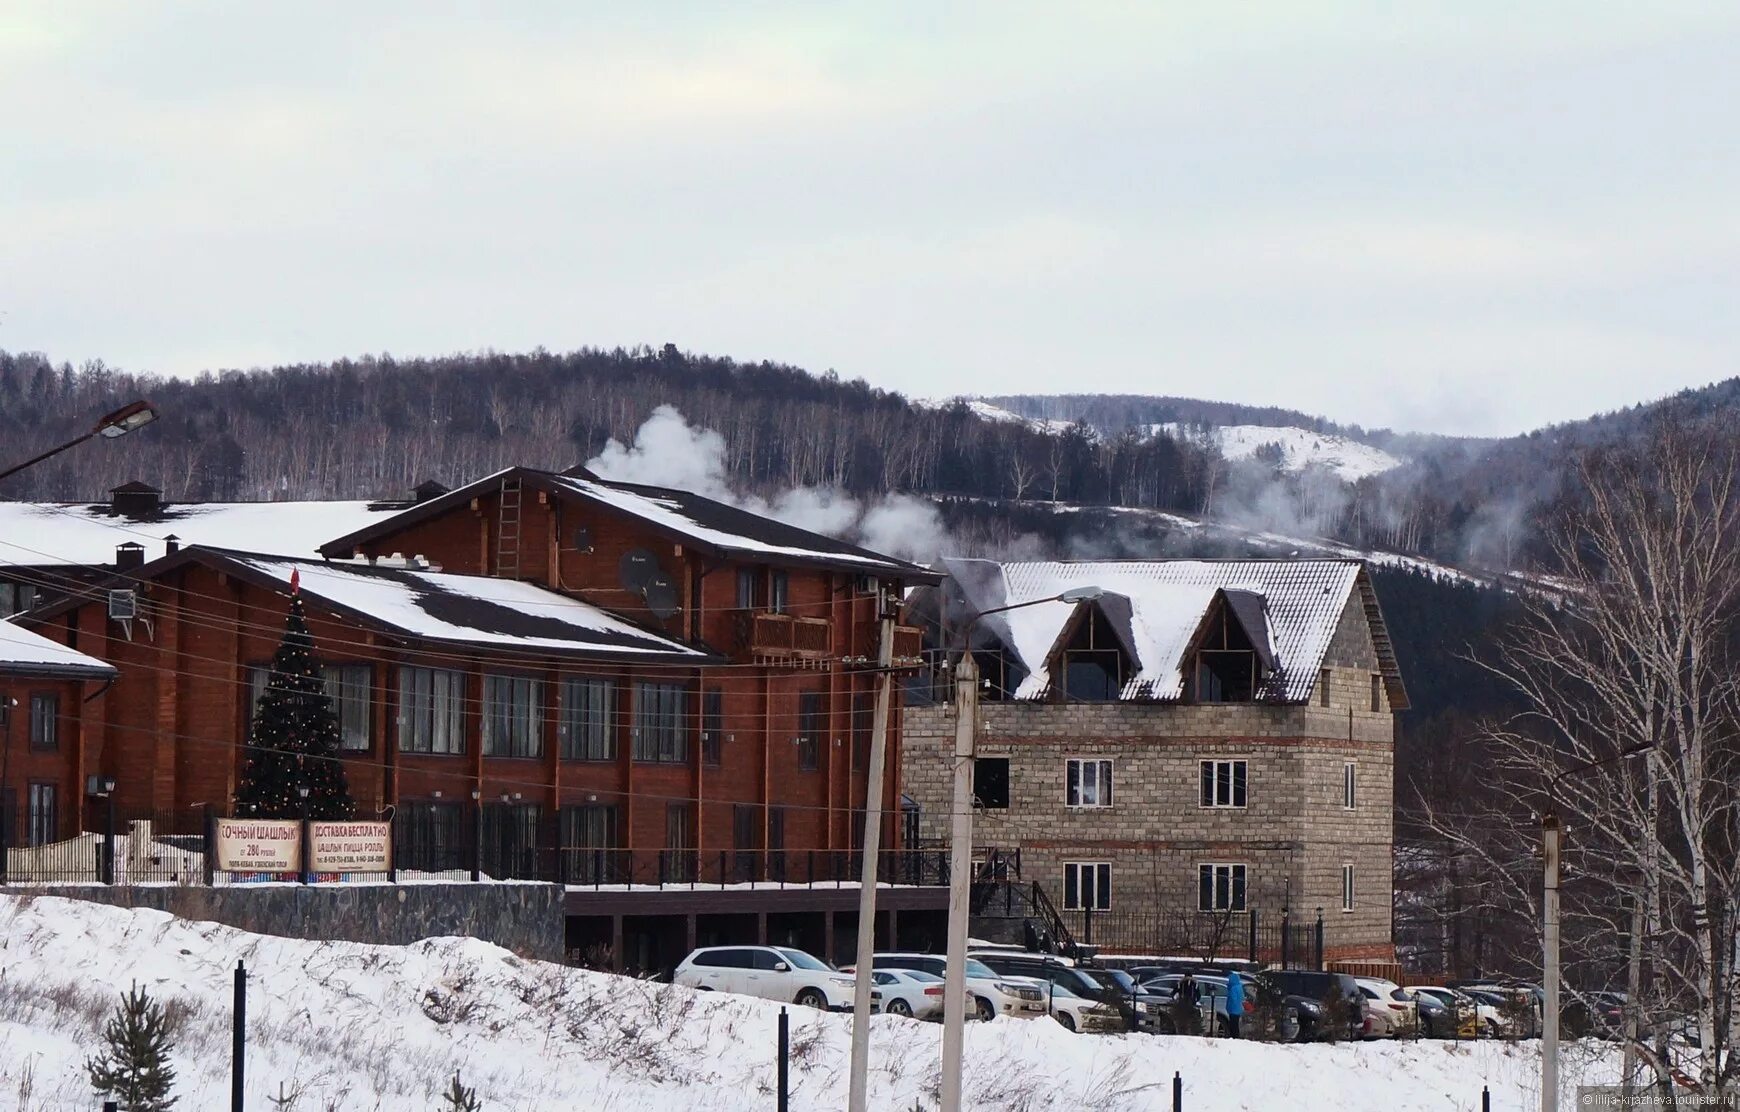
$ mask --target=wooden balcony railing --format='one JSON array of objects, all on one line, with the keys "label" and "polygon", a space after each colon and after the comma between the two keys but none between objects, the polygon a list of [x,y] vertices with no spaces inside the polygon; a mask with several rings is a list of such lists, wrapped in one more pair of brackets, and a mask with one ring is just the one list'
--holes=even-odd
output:
[{"label": "wooden balcony railing", "polygon": [[768,613],[757,613],[752,616],[748,647],[753,654],[763,656],[811,658],[828,655],[831,647],[831,622],[827,619]]}]

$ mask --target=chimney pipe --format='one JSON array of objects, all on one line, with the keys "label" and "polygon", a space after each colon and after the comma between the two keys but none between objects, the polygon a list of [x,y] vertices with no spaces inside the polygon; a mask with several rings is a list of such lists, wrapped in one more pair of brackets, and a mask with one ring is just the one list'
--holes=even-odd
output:
[{"label": "chimney pipe", "polygon": [[180,547],[180,541],[177,535],[172,534],[164,538],[165,550],[165,555],[172,555],[178,552]]},{"label": "chimney pipe", "polygon": [[144,548],[142,544],[135,542],[125,542],[117,546],[116,553],[116,569],[123,572],[134,570],[142,566],[144,562]]}]

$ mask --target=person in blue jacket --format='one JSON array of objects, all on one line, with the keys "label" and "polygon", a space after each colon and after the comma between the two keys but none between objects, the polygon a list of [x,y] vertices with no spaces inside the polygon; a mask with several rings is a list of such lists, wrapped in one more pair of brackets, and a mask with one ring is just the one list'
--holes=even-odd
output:
[{"label": "person in blue jacket", "polygon": [[1240,1038],[1240,1025],[1244,1011],[1245,993],[1241,975],[1235,971],[1228,971],[1226,1008],[1227,1016],[1227,1032],[1230,1038]]}]

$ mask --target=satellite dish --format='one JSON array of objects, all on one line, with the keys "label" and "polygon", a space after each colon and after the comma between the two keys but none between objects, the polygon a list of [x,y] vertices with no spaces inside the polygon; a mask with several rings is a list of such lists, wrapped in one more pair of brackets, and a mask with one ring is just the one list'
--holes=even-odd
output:
[{"label": "satellite dish", "polygon": [[650,579],[646,585],[644,592],[648,609],[661,620],[668,620],[680,611],[680,598],[673,582],[666,576],[661,573]]},{"label": "satellite dish", "polygon": [[619,574],[623,587],[630,592],[644,595],[650,582],[660,574],[656,556],[646,548],[635,548],[625,552],[619,563]]}]

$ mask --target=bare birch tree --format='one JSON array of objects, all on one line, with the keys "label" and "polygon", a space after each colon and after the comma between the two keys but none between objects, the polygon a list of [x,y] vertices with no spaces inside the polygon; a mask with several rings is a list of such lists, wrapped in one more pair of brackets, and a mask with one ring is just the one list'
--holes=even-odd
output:
[{"label": "bare birch tree", "polygon": [[[1740,721],[1740,490],[1736,490],[1737,432],[1731,422],[1659,419],[1645,443],[1593,453],[1579,463],[1580,503],[1552,532],[1557,567],[1551,590],[1527,599],[1525,620],[1502,640],[1492,670],[1515,689],[1526,709],[1513,719],[1484,725],[1480,738],[1493,772],[1485,784],[1470,783],[1459,804],[1427,804],[1423,824],[1481,885],[1478,890],[1490,911],[1540,925],[1539,815],[1551,806],[1569,827],[1563,912],[1568,1000],[1600,990],[1629,988],[1628,1047],[1664,1092],[1674,1085],[1702,1096],[1727,1097],[1739,1088],[1731,1043],[1740,912],[1735,886],[1740,817],[1735,791]],[[1632,927],[1632,907],[1641,907],[1642,932]],[[1620,755],[1646,746],[1634,760]]]}]

